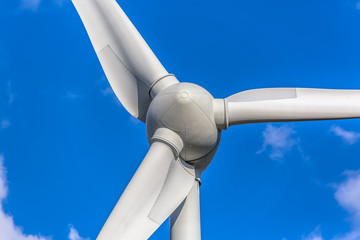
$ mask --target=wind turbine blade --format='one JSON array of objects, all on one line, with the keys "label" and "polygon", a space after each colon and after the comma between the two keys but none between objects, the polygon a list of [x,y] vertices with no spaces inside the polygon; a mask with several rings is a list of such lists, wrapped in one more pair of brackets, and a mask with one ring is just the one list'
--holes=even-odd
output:
[{"label": "wind turbine blade", "polygon": [[170,240],[201,240],[201,233],[200,212],[200,208],[199,183],[200,182],[196,181],[193,186],[191,190],[186,198],[175,211],[171,214],[170,221]]},{"label": "wind turbine blade", "polygon": [[360,118],[360,90],[340,90],[318,89],[292,88],[270,88],[268,89],[259,89],[240,92],[225,99],[226,104],[227,126],[247,123],[270,122],[302,121],[313,120],[345,119],[352,118]]},{"label": "wind turbine blade", "polygon": [[166,144],[162,142],[154,142],[151,146],[146,156],[125,190],[102,229],[97,240],[141,240],[148,239],[152,234],[181,203],[186,197],[190,191],[194,183],[195,179],[194,172],[189,171],[174,154],[172,149]]},{"label": "wind turbine blade", "polygon": [[175,77],[169,75],[131,22],[115,0],[72,0],[72,1],[80,16],[89,36],[101,64],[113,90],[120,101],[129,113],[145,122],[145,117],[151,98],[149,93],[154,84],[161,79],[170,78],[170,82],[178,82]]}]

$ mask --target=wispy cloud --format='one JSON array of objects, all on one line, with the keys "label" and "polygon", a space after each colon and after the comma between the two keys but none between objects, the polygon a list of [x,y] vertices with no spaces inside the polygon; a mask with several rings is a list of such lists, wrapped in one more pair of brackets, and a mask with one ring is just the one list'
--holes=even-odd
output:
[{"label": "wispy cloud", "polygon": [[360,133],[359,133],[352,131],[347,131],[340,127],[335,125],[331,127],[330,131],[336,135],[337,136],[341,138],[346,143],[350,145],[352,145],[358,142],[360,138]]},{"label": "wispy cloud", "polygon": [[335,198],[339,204],[341,206],[348,211],[351,220],[353,225],[353,230],[347,233],[342,235],[337,236],[332,240],[360,240],[360,170],[358,171],[349,171],[345,172],[346,179],[342,183],[338,185],[335,194]]},{"label": "wispy cloud", "polygon": [[[38,11],[38,10],[41,5],[43,1],[44,0],[21,0],[20,4],[20,8],[23,10],[27,11],[31,11],[35,12]],[[71,0],[51,0],[47,1],[54,5],[58,7],[62,7],[67,3],[71,2]]]},{"label": "wispy cloud", "polygon": [[0,234],[0,240],[8,240],[12,239],[21,240],[49,240],[52,238],[48,237],[44,237],[37,235],[28,235],[23,233],[21,227],[15,225],[14,221],[12,216],[8,214],[4,211],[2,203],[6,199],[8,192],[6,176],[6,170],[4,166],[4,156],[0,154]]},{"label": "wispy cloud", "polygon": [[72,0],[54,0],[55,4],[60,7],[64,6],[64,4],[69,2]]},{"label": "wispy cloud", "polygon": [[41,2],[41,0],[22,0],[21,3],[21,9],[26,10],[36,11],[39,7]]},{"label": "wispy cloud", "polygon": [[8,191],[7,188],[6,174],[6,170],[3,163],[4,163],[4,158],[3,154],[0,154],[0,209],[2,209],[2,202],[7,196]]},{"label": "wispy cloud", "polygon": [[358,226],[360,231],[360,171],[348,171],[344,173],[347,176],[345,181],[342,183],[337,187],[337,191],[335,193],[335,198],[338,202],[340,206],[341,206],[348,211],[351,216],[352,219],[356,226]]},{"label": "wispy cloud", "polygon": [[101,92],[103,96],[112,98],[113,101],[117,104],[121,106],[121,103],[115,94],[111,87],[107,87],[103,89],[102,88]]},{"label": "wispy cloud", "polygon": [[101,94],[105,97],[111,98],[113,101],[115,103],[120,106],[122,106],[121,103],[115,94],[108,81],[105,75],[103,75],[99,78],[98,83]]},{"label": "wispy cloud", "polygon": [[83,97],[83,95],[81,94],[69,91],[67,91],[66,94],[66,98],[73,100],[78,99]]},{"label": "wispy cloud", "polygon": [[106,88],[101,90],[101,92],[103,95],[104,96],[114,96],[114,93],[112,89],[110,88],[112,87],[108,87]]},{"label": "wispy cloud", "polygon": [[323,239],[322,235],[320,231],[320,227],[318,227],[320,226],[316,227],[316,229],[308,235],[307,236],[303,236],[302,239],[303,240],[323,240]]},{"label": "wispy cloud", "polygon": [[[52,237],[46,237],[39,235],[35,235],[27,234],[23,233],[22,228],[16,225],[12,216],[5,212],[3,208],[3,203],[6,199],[8,194],[8,189],[6,176],[7,172],[4,166],[4,155],[0,153],[0,240],[52,240]],[[68,240],[91,240],[88,238],[84,238],[80,236],[78,231],[71,225],[69,225],[69,231]]]},{"label": "wispy cloud", "polygon": [[[122,106],[121,102],[119,100],[115,94],[113,90],[109,85],[108,87],[104,88],[101,90],[101,94],[105,97],[108,97],[112,99],[112,101],[116,103],[117,105]],[[129,120],[136,125],[140,123],[142,122],[140,120],[136,118],[131,115],[130,114]],[[103,77],[99,82],[100,84],[104,84],[105,80],[107,85],[108,85],[107,81],[105,77]]]},{"label": "wispy cloud", "polygon": [[69,225],[70,229],[69,235],[68,236],[69,240],[91,240],[88,238],[84,238],[80,236],[78,231],[71,225]]},{"label": "wispy cloud", "polygon": [[[346,233],[337,235],[328,239],[335,240],[360,240],[360,170],[356,171],[347,171],[343,174],[347,177],[342,183],[336,185],[335,188],[336,190],[334,195],[336,200],[340,206],[344,208],[349,214],[351,222],[353,227],[352,230]],[[302,240],[324,240],[320,231],[319,225],[312,233],[305,237],[302,237]]]},{"label": "wispy cloud", "polygon": [[269,157],[274,160],[281,160],[287,152],[291,151],[294,146],[299,143],[299,139],[294,137],[296,132],[290,127],[286,125],[280,126],[281,127],[276,127],[270,124],[268,124],[266,128],[262,133],[263,137],[263,144],[262,148],[256,153],[261,153],[269,149]]},{"label": "wispy cloud", "polygon": [[360,240],[360,230],[354,230],[341,236],[338,236],[332,239],[333,240]]},{"label": "wispy cloud", "polygon": [[106,97],[110,97],[114,99],[115,99],[118,103],[119,101],[116,96],[107,79],[105,75],[103,75],[99,78],[98,82],[99,88],[101,92],[102,95]]},{"label": "wispy cloud", "polygon": [[356,5],[356,8],[360,10],[360,0],[359,0]]}]

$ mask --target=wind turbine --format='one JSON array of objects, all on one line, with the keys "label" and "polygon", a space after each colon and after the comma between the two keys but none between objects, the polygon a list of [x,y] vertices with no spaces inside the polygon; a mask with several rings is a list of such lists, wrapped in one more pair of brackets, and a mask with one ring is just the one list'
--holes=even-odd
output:
[{"label": "wind turbine", "polygon": [[146,124],[147,136],[151,147],[103,227],[97,240],[128,240],[147,239],[170,216],[171,227],[170,236],[171,240],[201,240],[200,221],[199,188],[201,175],[213,159],[220,141],[222,131],[233,125],[249,123],[319,120],[360,118],[360,90],[340,90],[289,88],[278,88],[258,89],[241,92],[224,99],[216,99],[205,89],[195,84],[179,82],[174,75],[167,72],[122,10],[115,0],[72,0],[84,24],[97,55],[114,92],[128,112]]}]

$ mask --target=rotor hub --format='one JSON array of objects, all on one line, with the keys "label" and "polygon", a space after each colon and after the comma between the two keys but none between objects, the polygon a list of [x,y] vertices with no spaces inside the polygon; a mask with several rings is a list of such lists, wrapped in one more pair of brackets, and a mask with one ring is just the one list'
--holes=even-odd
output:
[{"label": "rotor hub", "polygon": [[167,88],[158,94],[151,103],[146,117],[147,135],[150,140],[157,128],[167,128],[177,133],[181,138],[184,144],[184,148],[180,153],[180,157],[187,162],[192,162],[200,160],[213,151],[218,144],[220,137],[220,131],[216,126],[213,107],[213,98],[211,94],[203,88],[197,85],[189,83],[178,83]]}]

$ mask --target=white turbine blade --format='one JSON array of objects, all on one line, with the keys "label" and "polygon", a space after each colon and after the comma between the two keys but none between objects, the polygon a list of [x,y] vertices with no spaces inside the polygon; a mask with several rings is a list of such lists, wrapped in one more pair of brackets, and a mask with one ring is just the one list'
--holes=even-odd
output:
[{"label": "white turbine blade", "polygon": [[268,122],[302,121],[313,120],[346,119],[351,118],[360,118],[360,90],[339,90],[317,89],[291,88],[271,88],[267,89],[259,89],[240,92],[225,99],[227,106],[227,110],[228,126],[245,123]]},{"label": "white turbine blade", "polygon": [[171,214],[170,221],[170,240],[201,240],[201,234],[200,211],[200,203],[199,182],[196,181],[193,186],[191,190],[186,198],[178,208]]},{"label": "white turbine blade", "polygon": [[164,143],[160,142],[154,142],[151,146],[146,156],[125,190],[102,229],[97,240],[141,240],[148,239],[152,234],[181,203],[186,197],[190,191],[194,183],[195,179],[194,175],[184,168],[179,159],[175,159],[172,149]]},{"label": "white turbine blade", "polygon": [[[98,57],[106,75],[116,95],[128,112],[143,121],[145,121],[145,117],[148,106],[151,100],[149,93],[150,89],[156,81],[169,75],[168,73],[159,61],[115,0],[72,0],[72,1],[82,20]],[[177,81],[174,77],[173,81]]]}]

